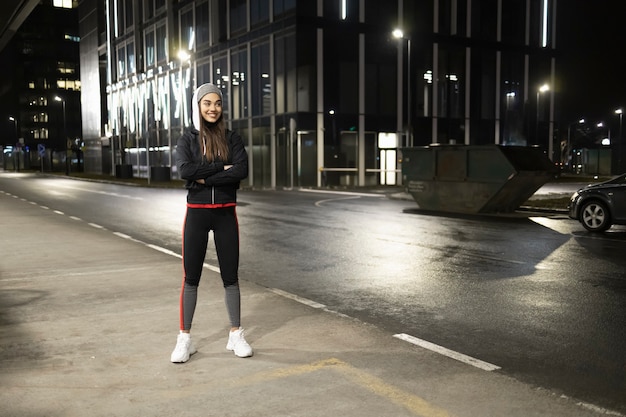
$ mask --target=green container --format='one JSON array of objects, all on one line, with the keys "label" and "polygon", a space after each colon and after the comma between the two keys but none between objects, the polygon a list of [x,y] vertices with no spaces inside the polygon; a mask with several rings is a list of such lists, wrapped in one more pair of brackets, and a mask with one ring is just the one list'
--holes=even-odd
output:
[{"label": "green container", "polygon": [[416,202],[419,208],[424,210],[463,213],[505,213],[514,211],[527,200],[542,186],[553,178],[558,172],[555,166],[541,149],[532,147],[490,145],[478,146],[453,145],[434,145],[422,147],[401,148],[403,182],[408,192]]}]

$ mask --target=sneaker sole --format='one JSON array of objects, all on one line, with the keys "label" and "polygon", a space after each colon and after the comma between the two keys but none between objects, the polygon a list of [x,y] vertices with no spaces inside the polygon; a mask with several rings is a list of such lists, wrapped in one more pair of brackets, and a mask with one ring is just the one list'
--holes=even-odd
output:
[{"label": "sneaker sole", "polygon": [[191,356],[197,352],[197,350],[195,350],[189,354],[186,359],[182,360],[180,360],[176,361],[171,359],[171,362],[176,364],[183,363],[187,362],[190,358]]}]

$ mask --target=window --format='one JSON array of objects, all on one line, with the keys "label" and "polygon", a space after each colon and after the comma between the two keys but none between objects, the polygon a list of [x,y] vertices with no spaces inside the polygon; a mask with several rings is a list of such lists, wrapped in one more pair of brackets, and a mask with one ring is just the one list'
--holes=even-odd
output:
[{"label": "window", "polygon": [[134,1],[132,0],[125,0],[125,26],[127,30],[133,26],[134,18],[133,7]]},{"label": "window", "polygon": [[273,3],[274,12],[274,16],[278,16],[291,10],[296,8],[296,0],[274,0]]},{"label": "window", "polygon": [[195,27],[196,33],[196,45],[203,45],[209,43],[210,40],[209,35],[209,6],[207,2],[200,4],[196,7],[196,23]]},{"label": "window", "polygon": [[81,87],[80,81],[71,79],[58,79],[57,82],[57,87],[58,89],[62,89],[76,91],[80,91],[80,85]]},{"label": "window", "polygon": [[65,34],[65,40],[69,40],[70,41],[79,43],[80,41],[80,37],[75,35]]},{"label": "window", "polygon": [[167,33],[165,24],[160,26],[156,28],[156,54],[157,62],[164,62],[167,58]]},{"label": "window", "polygon": [[214,70],[213,83],[215,84],[222,90],[223,100],[222,106],[225,119],[230,119],[229,112],[229,101],[228,88],[227,88],[229,81],[227,60],[225,56],[214,60]]},{"label": "window", "polygon": [[156,64],[155,37],[154,29],[151,29],[145,32],[145,64],[147,68],[153,67]]},{"label": "window", "polygon": [[184,51],[193,51],[195,46],[195,36],[193,14],[193,9],[181,13],[180,18],[180,41],[179,50]]},{"label": "window", "polygon": [[261,23],[268,22],[269,18],[269,5],[268,0],[257,0],[250,3],[250,17],[251,25],[255,25]]},{"label": "window", "polygon": [[231,59],[232,72],[231,77],[231,92],[232,112],[233,110],[232,119],[238,119],[248,117],[249,102],[248,104],[248,93],[247,83],[248,79],[247,72],[247,53],[246,48],[237,52],[233,52]]},{"label": "window", "polygon": [[132,28],[134,21],[134,15],[133,10],[134,0],[115,0],[113,4],[114,9],[115,23],[114,22],[115,30],[115,36],[117,37],[123,34],[128,30]]},{"label": "window", "polygon": [[126,49],[126,53],[127,63],[126,67],[128,74],[134,74],[136,71],[135,61],[134,42],[131,42],[127,44]]},{"label": "window", "polygon": [[144,0],[144,15],[146,19],[151,19],[154,15],[155,9],[154,0]]},{"label": "window", "polygon": [[497,0],[484,0],[480,2],[472,2],[472,37],[481,40],[496,41],[497,29],[497,13],[498,9],[497,4]]},{"label": "window", "polygon": [[251,81],[252,85],[251,110],[253,116],[266,115],[271,114],[271,95],[272,87],[269,70],[270,66],[269,55],[269,43],[264,43],[260,45],[252,47],[251,52]]},{"label": "window", "polygon": [[117,63],[118,79],[121,78],[125,77],[126,73],[126,65],[125,46],[122,46],[118,48],[117,53]]},{"label": "window", "polygon": [[44,123],[48,122],[48,114],[44,112],[39,112],[41,113],[35,113],[32,118],[32,121],[35,122]]},{"label": "window", "polygon": [[247,19],[246,0],[230,0],[230,27],[231,33],[241,31],[246,29],[247,25]]},{"label": "window", "polygon": [[72,0],[53,0],[53,6],[59,8],[65,8],[69,9],[73,8]]},{"label": "window", "polygon": [[75,74],[76,72],[76,66],[74,63],[68,62],[63,62],[59,61],[61,62],[57,62],[57,69],[60,74]]},{"label": "window", "polygon": [[526,19],[521,17],[526,15],[526,4],[525,0],[510,0],[502,3],[502,32],[501,36],[502,42],[515,45],[524,45],[525,39],[525,29]]},{"label": "window", "polygon": [[197,84],[200,85],[211,82],[211,79],[210,66],[208,62],[203,62],[205,63],[198,63],[197,66],[196,74],[197,78]]},{"label": "window", "polygon": [[48,129],[46,128],[41,128],[39,129],[34,129],[31,133],[33,134],[33,138],[36,139],[48,139]]},{"label": "window", "polygon": [[28,98],[29,107],[30,106],[46,106],[47,104],[47,98],[42,96],[32,96]]}]

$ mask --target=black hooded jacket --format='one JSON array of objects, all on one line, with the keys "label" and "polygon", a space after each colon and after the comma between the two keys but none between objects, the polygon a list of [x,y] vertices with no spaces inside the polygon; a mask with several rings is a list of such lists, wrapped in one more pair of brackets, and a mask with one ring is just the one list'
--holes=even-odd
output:
[{"label": "black hooded jacket", "polygon": [[[188,128],[178,141],[176,151],[177,167],[181,178],[186,180],[185,186],[188,190],[187,201],[190,204],[223,206],[224,205],[234,205],[236,201],[236,192],[240,185],[240,181],[248,177],[248,156],[241,136],[233,131],[227,130],[226,134],[229,150],[229,158],[225,161],[219,160],[209,162],[202,156],[202,152],[199,148],[198,130],[194,128]],[[203,179],[206,184],[200,184],[194,180]],[[224,170],[224,165],[232,165],[230,169]]]}]

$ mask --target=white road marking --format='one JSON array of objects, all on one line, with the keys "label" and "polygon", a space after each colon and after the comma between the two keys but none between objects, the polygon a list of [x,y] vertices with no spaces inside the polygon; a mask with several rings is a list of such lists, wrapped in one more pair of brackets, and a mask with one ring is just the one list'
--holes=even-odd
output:
[{"label": "white road marking", "polygon": [[131,195],[121,194],[119,193],[102,191],[70,186],[67,185],[55,184],[55,187],[81,191],[83,192],[87,192],[105,195],[115,197],[131,199],[136,200],[143,200],[143,198]]},{"label": "white road marking", "polygon": [[279,289],[273,288],[268,288],[270,291],[282,296],[293,300],[316,309],[324,309],[327,307],[324,305],[316,302],[287,292]]},{"label": "white road marking", "polygon": [[439,354],[487,371],[491,371],[501,369],[500,367],[463,354],[415,337],[404,333],[403,333],[392,336],[399,339],[432,351]]},{"label": "white road marking", "polygon": [[318,193],[333,194],[346,195],[366,197],[373,197],[377,198],[386,197],[386,194],[368,193],[363,193],[344,191],[325,190],[307,189],[299,189],[299,191],[303,192]]}]

